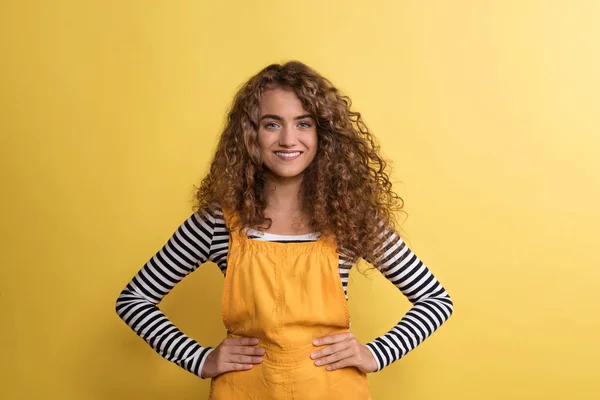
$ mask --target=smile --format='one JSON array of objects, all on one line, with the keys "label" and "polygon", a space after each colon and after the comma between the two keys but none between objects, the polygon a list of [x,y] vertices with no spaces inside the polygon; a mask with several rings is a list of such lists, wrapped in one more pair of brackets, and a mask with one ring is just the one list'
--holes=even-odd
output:
[{"label": "smile", "polygon": [[297,151],[295,152],[275,152],[274,154],[279,158],[285,160],[293,160],[299,157],[302,153],[302,152]]}]

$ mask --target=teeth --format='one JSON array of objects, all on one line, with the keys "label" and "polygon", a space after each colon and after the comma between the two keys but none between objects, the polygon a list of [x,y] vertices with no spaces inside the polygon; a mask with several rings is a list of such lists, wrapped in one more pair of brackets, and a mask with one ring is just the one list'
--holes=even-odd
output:
[{"label": "teeth", "polygon": [[300,155],[300,152],[287,153],[281,152],[276,152],[275,154],[280,157],[285,158],[292,158],[297,156]]}]

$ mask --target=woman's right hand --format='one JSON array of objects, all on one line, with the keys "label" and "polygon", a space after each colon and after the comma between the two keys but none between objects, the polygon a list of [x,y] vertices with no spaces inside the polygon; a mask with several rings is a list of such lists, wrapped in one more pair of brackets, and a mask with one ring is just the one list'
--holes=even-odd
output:
[{"label": "woman's right hand", "polygon": [[226,372],[235,371],[247,370],[252,368],[254,364],[258,364],[262,362],[262,357],[265,353],[265,349],[253,347],[259,343],[258,338],[249,338],[242,337],[238,338],[226,338],[209,354],[202,368],[201,375],[204,378],[212,378],[217,376]]}]

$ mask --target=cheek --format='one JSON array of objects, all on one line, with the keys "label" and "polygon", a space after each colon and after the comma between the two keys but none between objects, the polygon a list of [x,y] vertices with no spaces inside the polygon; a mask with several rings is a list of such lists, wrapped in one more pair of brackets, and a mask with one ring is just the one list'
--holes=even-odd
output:
[{"label": "cheek", "polygon": [[257,144],[261,152],[267,149],[268,147],[268,142],[267,138],[265,134],[259,131],[258,135],[257,136]]},{"label": "cheek", "polygon": [[309,159],[309,163],[312,163],[316,157],[317,151],[318,151],[319,143],[317,134],[315,132],[314,136],[311,136],[310,140],[307,140],[306,144],[309,149],[310,158]]},{"label": "cheek", "polygon": [[310,146],[313,150],[314,151],[316,151],[318,147],[318,135],[316,131],[310,136],[309,142]]}]

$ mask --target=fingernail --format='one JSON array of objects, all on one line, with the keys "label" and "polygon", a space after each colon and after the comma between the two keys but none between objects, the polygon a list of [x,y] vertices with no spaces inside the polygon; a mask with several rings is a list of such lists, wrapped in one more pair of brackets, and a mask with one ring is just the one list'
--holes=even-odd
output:
[{"label": "fingernail", "polygon": [[314,358],[312,359],[316,358],[317,354],[318,353],[312,353],[311,356],[311,358]]},{"label": "fingernail", "polygon": [[333,368],[331,366],[327,366],[326,369],[326,370],[330,370]]},{"label": "fingernail", "polygon": [[317,365],[321,365],[322,361],[320,360],[318,360],[314,363]]},{"label": "fingernail", "polygon": [[315,344],[313,345],[319,345],[320,341],[319,343],[319,340],[315,340],[313,343]]}]

